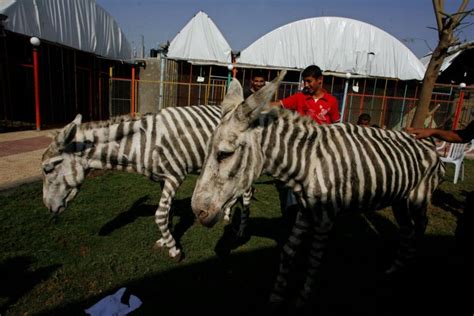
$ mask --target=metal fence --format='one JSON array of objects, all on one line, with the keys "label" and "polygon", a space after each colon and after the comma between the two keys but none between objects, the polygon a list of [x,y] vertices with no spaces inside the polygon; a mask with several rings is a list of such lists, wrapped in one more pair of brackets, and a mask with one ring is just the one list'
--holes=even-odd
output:
[{"label": "metal fence", "polygon": [[[355,123],[360,113],[368,113],[372,118],[371,123],[384,128],[397,129],[405,128],[413,117],[415,105],[418,101],[421,83],[413,81],[405,82],[386,79],[363,79],[349,80],[350,91],[346,95],[346,106],[344,110],[344,122]],[[143,106],[140,102],[139,91],[149,90],[163,91],[154,98],[146,102],[153,102],[153,108],[158,111],[160,107],[197,105],[206,104],[220,104],[226,94],[227,78],[219,77],[211,77],[207,82],[197,83],[139,80],[134,80],[135,100],[131,100],[131,79],[110,78],[110,103],[109,112],[113,115],[118,115],[130,113],[134,101],[134,108],[139,112]],[[472,118],[474,113],[474,85],[461,90],[457,85],[437,84],[434,89],[430,106],[431,115],[424,124],[428,126],[449,128],[465,126]],[[324,87],[339,99],[340,111],[344,98],[344,78],[325,77]],[[298,91],[300,85],[296,82],[282,82],[274,99],[280,99],[288,96]]]}]

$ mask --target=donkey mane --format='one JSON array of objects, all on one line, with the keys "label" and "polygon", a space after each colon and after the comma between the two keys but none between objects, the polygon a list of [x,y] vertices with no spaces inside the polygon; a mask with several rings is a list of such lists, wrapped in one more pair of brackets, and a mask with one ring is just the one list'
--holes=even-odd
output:
[{"label": "donkey mane", "polygon": [[274,107],[270,111],[266,112],[262,112],[263,116],[271,121],[278,120],[282,120],[290,123],[291,124],[302,124],[307,127],[313,128],[317,128],[319,125],[310,117],[305,115],[305,116],[301,115],[295,111],[289,110],[284,108],[280,108]]},{"label": "donkey mane", "polygon": [[143,119],[145,117],[154,114],[148,113],[147,114],[141,115],[137,115],[133,117],[129,114],[116,116],[112,117],[108,120],[96,121],[87,122],[83,123],[80,125],[80,129],[83,131],[91,129],[104,128],[109,127],[112,125],[118,124],[126,122],[139,121]]},{"label": "donkey mane", "polygon": [[[112,139],[109,138],[109,133],[112,126],[124,123],[130,123],[144,120],[149,116],[153,116],[156,114],[149,113],[142,115],[137,115],[133,118],[130,114],[111,117],[109,120],[85,122],[78,125],[78,132],[83,135],[83,139],[81,141],[70,144],[64,144],[58,141],[57,137],[62,131],[58,131],[52,136],[53,140],[43,154],[42,159],[43,161],[59,154],[65,150],[69,152],[76,152],[84,150],[86,147],[90,147],[92,143],[106,143],[111,141],[115,141],[120,138],[125,137],[138,131],[132,128],[126,133],[122,132],[114,135],[116,136]],[[99,138],[99,131],[103,131],[102,135]],[[140,126],[140,132],[142,129]],[[63,145],[69,145],[66,147]]]}]

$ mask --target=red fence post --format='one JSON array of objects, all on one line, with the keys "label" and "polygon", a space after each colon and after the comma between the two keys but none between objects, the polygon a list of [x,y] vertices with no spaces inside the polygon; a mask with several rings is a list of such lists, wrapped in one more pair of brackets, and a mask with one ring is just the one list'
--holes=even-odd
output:
[{"label": "red fence post", "polygon": [[41,44],[40,40],[36,37],[32,37],[31,39],[30,37],[30,42],[33,46],[33,64],[34,86],[35,108],[35,119],[36,129],[38,132],[41,128],[40,102],[39,89],[39,82],[38,59],[38,52],[37,47]]},{"label": "red fence post", "polygon": [[133,64],[132,68],[131,79],[131,116],[134,117],[135,115],[135,67]]},{"label": "red fence post", "polygon": [[461,90],[460,91],[458,102],[456,109],[454,121],[452,129],[456,129],[458,124],[459,118],[461,111],[464,99],[464,92],[463,88],[465,88],[465,83],[461,83],[459,86]]}]

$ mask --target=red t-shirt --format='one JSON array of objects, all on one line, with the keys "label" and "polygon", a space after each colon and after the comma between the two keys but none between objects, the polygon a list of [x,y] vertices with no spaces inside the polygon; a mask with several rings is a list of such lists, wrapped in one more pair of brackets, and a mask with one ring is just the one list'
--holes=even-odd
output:
[{"label": "red t-shirt", "polygon": [[280,101],[280,102],[284,108],[294,110],[303,115],[308,115],[319,124],[327,124],[339,122],[340,118],[337,99],[326,91],[320,99],[314,99],[313,96],[304,94],[299,92]]}]

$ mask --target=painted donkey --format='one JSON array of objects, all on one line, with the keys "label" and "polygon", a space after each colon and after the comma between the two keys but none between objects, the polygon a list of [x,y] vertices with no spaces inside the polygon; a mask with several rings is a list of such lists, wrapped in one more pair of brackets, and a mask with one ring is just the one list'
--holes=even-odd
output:
[{"label": "painted donkey", "polygon": [[202,225],[211,226],[215,224],[223,210],[247,189],[264,172],[284,182],[294,191],[300,207],[290,237],[282,249],[279,271],[269,300],[277,306],[285,300],[288,279],[297,249],[305,237],[310,238],[309,265],[303,286],[296,298],[296,306],[304,306],[313,290],[316,275],[328,238],[336,217],[343,213],[380,209],[391,205],[396,219],[400,227],[401,242],[398,254],[388,272],[392,272],[402,267],[413,257],[415,239],[424,233],[427,223],[426,210],[432,194],[445,171],[432,142],[416,140],[407,133],[346,124],[318,125],[309,118],[268,104],[286,72],[282,71],[279,77],[244,101],[241,96],[241,85],[235,80],[227,99],[222,120],[212,135],[205,161],[192,198],[192,209]]},{"label": "painted donkey", "polygon": [[[159,206],[154,216],[162,236],[155,244],[158,248],[165,247],[169,248],[169,256],[177,260],[181,259],[182,251],[178,248],[169,228],[169,211],[176,192],[188,173],[200,169],[204,160],[206,146],[212,132],[220,120],[221,110],[219,106],[192,106],[190,107],[169,107],[156,114],[145,115],[139,118],[121,117],[102,122],[82,123],[80,115],[57,134],[43,155],[42,159],[43,181],[43,202],[55,214],[63,212],[70,201],[75,197],[89,170],[96,169],[123,170],[142,174],[161,184],[162,190]],[[251,191],[244,195],[241,225],[238,234],[242,235],[248,215]]]}]

